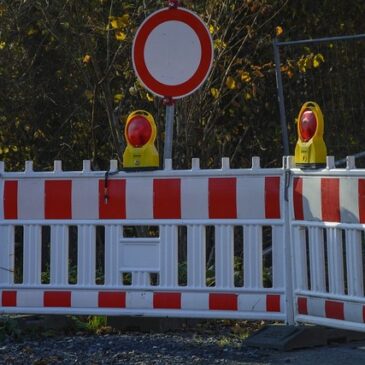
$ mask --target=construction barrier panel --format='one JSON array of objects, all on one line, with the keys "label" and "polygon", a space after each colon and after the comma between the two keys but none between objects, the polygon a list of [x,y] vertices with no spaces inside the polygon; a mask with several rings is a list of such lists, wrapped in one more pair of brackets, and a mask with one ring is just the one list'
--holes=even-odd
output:
[{"label": "construction barrier panel", "polygon": [[[168,168],[158,171],[128,173],[122,172],[106,177],[105,172],[90,171],[90,161],[84,161],[83,172],[64,172],[59,161],[55,162],[54,172],[34,172],[31,163],[27,161],[25,171],[19,173],[5,172],[2,164],[0,192],[4,202],[1,207],[0,248],[1,312],[6,313],[32,313],[130,315],[188,317],[255,318],[286,321],[288,317],[284,258],[286,240],[285,236],[283,196],[283,169],[261,169],[257,158],[250,169],[230,169],[228,160],[224,159],[220,170],[200,170],[198,160],[193,160],[192,170],[178,171]],[[70,236],[72,229],[77,235],[77,281],[70,285]],[[104,263],[101,284],[97,279],[97,236],[102,231]],[[49,230],[49,282],[43,283],[46,231]],[[265,287],[264,247],[269,248],[272,262],[267,269],[271,278],[270,287]],[[179,267],[185,263],[186,282],[179,283]],[[235,269],[235,251],[241,255],[241,273]],[[180,244],[186,246],[186,258],[184,262],[179,261]],[[132,229],[144,232],[131,237],[127,231]],[[237,226],[241,229],[241,240],[237,243]],[[155,235],[149,236],[146,232],[152,225]],[[111,171],[116,170],[116,161],[111,161]],[[243,277],[240,283],[235,282],[235,275]],[[15,258],[22,247],[21,257]],[[271,242],[263,243],[263,237]],[[208,253],[207,246],[214,248]],[[208,270],[214,271],[207,277]]]},{"label": "construction barrier panel", "polygon": [[[354,330],[365,331],[365,307],[363,271],[365,212],[365,169],[356,169],[353,158],[348,158],[347,168],[335,168],[333,158],[327,157],[327,167],[319,170],[300,170],[293,165],[293,158],[284,158],[282,168],[260,168],[259,158],[252,158],[252,168],[230,169],[229,159],[223,159],[221,169],[200,170],[199,160],[193,159],[191,170],[172,170],[170,160],[165,161],[165,170],[126,173],[117,171],[116,161],[111,161],[109,176],[101,171],[90,171],[90,161],[84,161],[83,171],[64,172],[59,161],[55,161],[54,172],[34,172],[30,161],[23,172],[7,172],[0,163],[0,195],[4,198],[0,208],[0,312],[5,313],[83,314],[276,320],[291,324],[302,322]],[[77,262],[72,265],[70,259],[77,257]]]},{"label": "construction barrier panel", "polygon": [[346,169],[336,169],[332,157],[327,160],[327,169],[310,172],[292,169],[292,198],[291,241],[293,254],[294,296],[296,312],[296,321],[305,322],[346,329],[365,331],[364,267],[365,187],[365,171],[361,169],[355,169],[354,158],[348,158]]}]

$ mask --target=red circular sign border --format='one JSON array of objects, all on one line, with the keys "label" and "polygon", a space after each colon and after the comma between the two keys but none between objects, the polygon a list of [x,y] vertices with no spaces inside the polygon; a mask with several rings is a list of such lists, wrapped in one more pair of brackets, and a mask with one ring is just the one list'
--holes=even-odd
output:
[{"label": "red circular sign border", "polygon": [[[163,97],[181,98],[190,94],[200,87],[205,80],[210,71],[213,59],[213,44],[208,30],[200,18],[190,11],[182,8],[164,8],[150,15],[142,24],[138,30],[134,39],[132,52],[133,64],[134,69],[137,75],[147,89],[158,96]],[[201,47],[201,58],[200,63],[195,73],[186,81],[180,84],[174,85],[167,85],[163,84],[154,78],[149,71],[145,63],[144,54],[144,50],[146,42],[153,29],[167,21],[180,21],[191,27],[199,39]]]}]

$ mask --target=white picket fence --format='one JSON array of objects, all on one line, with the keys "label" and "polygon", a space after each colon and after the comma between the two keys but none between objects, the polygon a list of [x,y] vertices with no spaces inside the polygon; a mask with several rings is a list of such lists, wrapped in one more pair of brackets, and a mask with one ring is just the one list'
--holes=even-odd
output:
[{"label": "white picket fence", "polygon": [[[0,163],[0,191],[3,201],[0,211],[0,311],[4,313],[31,313],[132,315],[175,317],[262,319],[283,321],[287,323],[308,322],[364,331],[365,308],[363,274],[363,236],[365,213],[365,170],[355,168],[353,160],[349,158],[347,169],[335,169],[331,157],[325,170],[303,171],[293,167],[291,158],[284,158],[283,168],[260,168],[259,158],[252,158],[252,168],[231,169],[227,159],[222,159],[222,168],[215,170],[201,170],[197,159],[192,160],[192,170],[173,170],[169,160],[164,170],[144,172],[110,174],[105,180],[105,172],[90,171],[90,161],[84,161],[83,171],[73,172],[62,171],[61,163],[57,160],[52,172],[35,172],[28,161],[24,172],[7,172]],[[111,161],[110,171],[116,171],[116,161]],[[70,262],[76,256],[78,262]]]}]

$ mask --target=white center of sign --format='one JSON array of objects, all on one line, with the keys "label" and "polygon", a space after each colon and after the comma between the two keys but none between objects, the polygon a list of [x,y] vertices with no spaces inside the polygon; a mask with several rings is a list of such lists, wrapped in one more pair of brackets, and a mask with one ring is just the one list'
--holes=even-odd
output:
[{"label": "white center of sign", "polygon": [[175,21],[167,21],[154,28],[148,37],[146,41],[144,52],[145,63],[148,70],[153,77],[158,81],[163,84],[172,86],[182,84],[188,80],[194,75],[198,68],[201,60],[201,47],[199,38],[191,27],[183,22]]}]

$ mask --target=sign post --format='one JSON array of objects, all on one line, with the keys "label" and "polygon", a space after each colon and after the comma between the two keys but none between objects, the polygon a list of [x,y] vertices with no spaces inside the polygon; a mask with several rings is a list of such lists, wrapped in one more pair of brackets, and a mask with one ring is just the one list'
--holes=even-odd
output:
[{"label": "sign post", "polygon": [[137,76],[147,90],[153,94],[164,99],[166,106],[166,115],[164,159],[172,159],[173,124],[175,109],[175,100],[190,95],[200,87],[206,79],[211,69],[213,58],[213,43],[208,29],[203,21],[193,12],[175,5],[155,12],[145,19],[138,29],[133,42],[132,53],[133,68]]},{"label": "sign post", "polygon": [[171,102],[166,104],[165,117],[165,131],[164,152],[164,161],[167,159],[172,159],[172,154],[173,132],[173,125],[174,121],[175,105],[173,101]]}]

